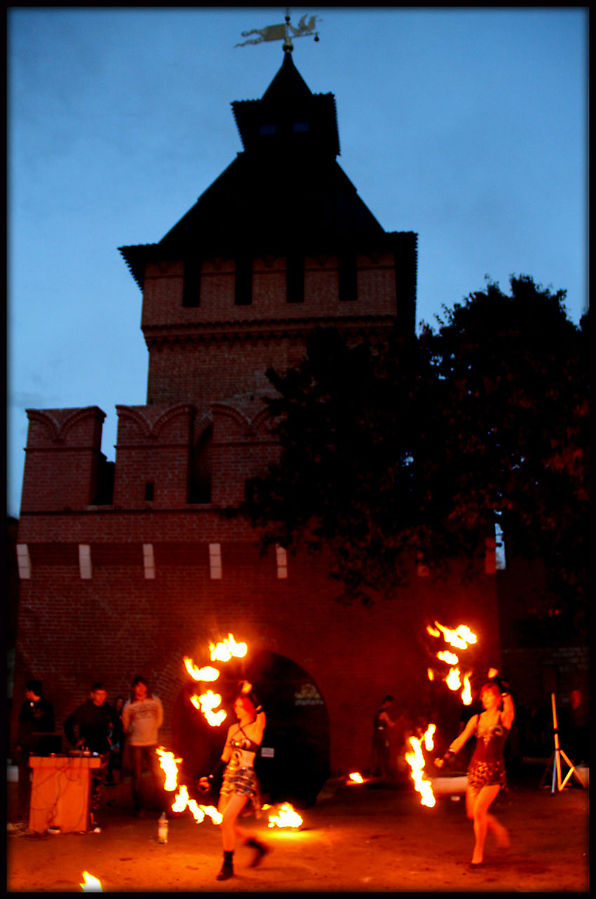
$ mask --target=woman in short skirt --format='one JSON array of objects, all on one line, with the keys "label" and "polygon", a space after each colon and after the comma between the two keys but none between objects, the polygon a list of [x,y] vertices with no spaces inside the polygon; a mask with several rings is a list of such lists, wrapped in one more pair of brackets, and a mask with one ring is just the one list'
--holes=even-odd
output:
[{"label": "woman in short skirt", "polygon": [[[230,726],[218,769],[224,768],[218,808],[222,816],[223,865],[217,876],[217,880],[226,880],[233,876],[233,859],[236,837],[243,837],[246,845],[255,850],[251,866],[256,867],[269,849],[264,843],[248,835],[237,823],[238,816],[250,801],[258,812],[260,804],[260,790],[254,767],[254,760],[262,740],[267,718],[248,681],[242,681],[241,690],[234,703],[234,710],[238,722]],[[216,776],[215,772],[207,778],[200,778],[200,786],[208,789]]]},{"label": "woman in short skirt", "polygon": [[515,714],[513,701],[509,692],[501,687],[498,679],[491,679],[481,689],[480,698],[485,711],[471,717],[462,733],[453,741],[443,759],[434,760],[438,768],[454,757],[472,735],[476,736],[476,745],[467,771],[466,809],[468,817],[473,819],[475,840],[474,849],[470,865],[475,868],[483,864],[485,842],[488,829],[493,833],[500,848],[509,846],[509,836],[505,827],[499,823],[494,814],[489,813],[489,808],[506,782],[504,758],[504,746],[512,726]]}]

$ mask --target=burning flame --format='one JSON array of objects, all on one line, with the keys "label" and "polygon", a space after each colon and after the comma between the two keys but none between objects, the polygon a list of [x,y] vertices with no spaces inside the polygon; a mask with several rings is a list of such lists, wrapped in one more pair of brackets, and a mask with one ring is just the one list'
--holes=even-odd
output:
[{"label": "burning flame", "polygon": [[184,663],[187,671],[192,678],[197,681],[216,681],[220,673],[217,669],[210,666],[206,666],[200,669],[196,666],[191,658],[185,656]]},{"label": "burning flame", "polygon": [[431,751],[434,747],[434,742],[433,738],[436,730],[436,725],[431,723],[428,727],[424,735],[424,739],[425,747],[427,751]]},{"label": "burning flame", "polygon": [[303,823],[303,819],[295,811],[290,803],[283,803],[280,807],[277,815],[273,814],[269,816],[268,827],[272,828],[275,826],[282,828],[298,828]]},{"label": "burning flame", "polygon": [[[417,792],[421,793],[421,804],[428,807],[434,807],[436,803],[431,784],[424,776],[424,770],[425,762],[421,747],[422,740],[413,737],[409,737],[409,741],[414,752],[406,753],[405,758],[412,770],[411,775]],[[427,749],[432,748],[432,738],[437,725],[430,724],[425,733],[423,739]]]},{"label": "burning flame", "polygon": [[163,747],[159,747],[155,750],[159,757],[160,765],[166,776],[164,787],[166,791],[171,792],[175,790],[177,786],[177,764],[183,760],[181,758],[175,759],[173,753],[165,750]]},{"label": "burning flame", "polygon": [[187,788],[184,784],[179,791],[172,806],[172,810],[176,812],[181,812],[188,808],[194,818],[196,823],[202,823],[206,816],[210,818],[214,824],[220,824],[222,819],[221,813],[213,806],[203,806],[198,804],[195,799],[190,799]]},{"label": "burning flame", "polygon": [[464,675],[464,687],[461,694],[462,702],[466,706],[472,704],[472,695],[469,674]]},{"label": "burning flame", "polygon": [[348,783],[364,783],[364,779],[359,772],[351,772],[348,778]]},{"label": "burning flame", "polygon": [[[180,813],[188,808],[197,823],[201,823],[207,815],[216,824],[221,823],[222,816],[215,807],[199,805],[195,800],[189,797],[187,785],[181,785],[171,807],[172,811]],[[174,758],[173,753],[165,751],[160,747],[156,751],[160,757],[160,764],[167,776],[164,788],[171,793],[177,789],[178,774],[177,765],[183,760]]]},{"label": "burning flame", "polygon": [[199,696],[193,695],[190,700],[194,707],[201,711],[211,726],[220,726],[227,717],[227,713],[222,709],[215,711],[216,707],[220,704],[222,697],[210,690]]},{"label": "burning flame", "polygon": [[458,690],[461,685],[461,677],[460,672],[458,668],[451,668],[445,680],[448,687],[453,691]]},{"label": "burning flame", "polygon": [[[452,646],[461,649],[467,649],[468,644],[475,644],[477,641],[476,635],[465,625],[461,625],[454,629],[450,629],[435,621],[436,626],[443,635],[444,640]],[[428,632],[433,636],[441,635],[431,628],[427,628]]]},{"label": "burning flame", "polygon": [[202,823],[206,817],[210,817],[214,824],[220,824],[223,817],[215,807],[211,806],[204,806],[200,805],[193,799],[188,799],[187,804],[188,808],[195,820],[195,823]]},{"label": "burning flame", "polygon": [[[202,694],[191,697],[191,702],[195,708],[201,711],[208,722],[212,726],[220,726],[227,717],[227,713],[222,709],[215,711],[221,700],[220,695],[209,690]],[[210,642],[209,646],[211,661],[218,660],[226,663],[233,657],[242,658],[247,654],[248,648],[246,643],[238,643],[230,633],[227,638],[216,644]],[[218,669],[212,666],[197,667],[192,658],[187,656],[183,659],[187,673],[197,682],[212,682],[218,679],[220,673]]]},{"label": "burning flame", "polygon": [[186,808],[189,803],[190,799],[186,785],[182,785],[171,807],[173,812],[182,812]]},{"label": "burning flame", "polygon": [[101,882],[95,877],[85,870],[83,873],[83,881],[80,885],[83,891],[103,891],[102,888]]},{"label": "burning flame", "polygon": [[228,662],[232,657],[241,658],[245,656],[247,652],[247,643],[237,643],[231,633],[227,638],[221,642],[217,644],[210,643],[210,657],[212,661],[219,660],[217,661]]},{"label": "burning flame", "polygon": [[[447,675],[444,680],[450,690],[455,691],[463,687],[461,695],[463,705],[470,705],[472,701],[471,687],[468,673],[464,676],[462,682],[462,673],[458,667],[459,659],[455,653],[447,650],[437,652],[437,658],[451,666]],[[439,637],[443,634],[443,639],[450,645],[463,650],[467,649],[469,644],[477,643],[477,636],[465,625],[461,625],[454,629],[450,629],[435,621],[435,627],[427,625],[427,632],[434,637]],[[429,680],[435,680],[435,672],[429,668],[428,673]]]}]

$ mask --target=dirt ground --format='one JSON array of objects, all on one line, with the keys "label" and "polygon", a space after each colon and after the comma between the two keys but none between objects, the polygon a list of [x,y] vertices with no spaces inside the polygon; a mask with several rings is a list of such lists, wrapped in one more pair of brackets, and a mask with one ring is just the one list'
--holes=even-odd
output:
[{"label": "dirt ground", "polygon": [[[298,832],[268,827],[268,813],[243,819],[243,825],[267,842],[272,850],[257,869],[249,868],[250,851],[240,844],[235,854],[235,878],[224,882],[214,880],[221,863],[220,829],[208,820],[198,825],[188,812],[171,817],[167,845],[157,843],[157,812],[139,820],[131,815],[129,782],[107,789],[101,833],[39,834],[8,834],[6,848],[6,884],[8,892],[81,892],[84,870],[101,880],[103,892],[425,892],[588,892],[588,790],[573,782],[558,794],[539,786],[541,772],[530,771],[508,786],[495,802],[494,811],[510,831],[513,846],[508,850],[498,850],[488,837],[484,867],[469,869],[473,838],[471,822],[466,819],[463,797],[439,796],[435,808],[423,807],[411,784],[347,786],[344,780],[329,780],[313,807],[300,811],[304,823]],[[9,784],[8,805],[14,800],[15,784]]]}]

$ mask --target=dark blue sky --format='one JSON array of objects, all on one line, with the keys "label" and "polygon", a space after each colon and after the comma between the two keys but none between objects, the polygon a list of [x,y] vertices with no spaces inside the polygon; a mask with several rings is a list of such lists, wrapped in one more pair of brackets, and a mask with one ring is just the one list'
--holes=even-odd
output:
[{"label": "dark blue sky", "polygon": [[[26,408],[59,408],[98,405],[107,413],[102,450],[112,460],[116,438],[116,404],[142,405],[146,398],[147,354],[140,330],[141,296],[116,247],[157,241],[176,223],[242,148],[230,107],[231,101],[260,98],[283,62],[281,42],[238,47],[242,31],[283,22],[285,7],[11,8],[8,13],[9,514],[18,515],[27,428]],[[416,231],[419,236],[418,320],[436,324],[435,315],[485,285],[485,275],[507,289],[510,275],[528,274],[545,287],[566,290],[569,316],[577,323],[587,304],[587,7],[372,8],[292,7],[293,24],[306,12],[319,16],[320,42],[305,37],[294,41],[294,61],[312,92],[335,94],[341,147],[340,164],[382,226],[389,231]],[[285,190],[291,203],[293,174],[289,170]]]}]

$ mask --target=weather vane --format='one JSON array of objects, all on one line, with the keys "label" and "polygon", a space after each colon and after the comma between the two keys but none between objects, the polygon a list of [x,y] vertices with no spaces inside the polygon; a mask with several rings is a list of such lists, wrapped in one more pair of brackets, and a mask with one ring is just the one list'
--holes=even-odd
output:
[{"label": "weather vane", "polygon": [[248,38],[252,35],[256,35],[256,37],[244,41],[235,45],[236,47],[270,41],[284,40],[283,50],[290,53],[293,49],[292,39],[305,36],[313,36],[315,41],[319,41],[319,35],[315,28],[317,21],[322,21],[320,17],[303,15],[296,27],[290,24],[290,10],[286,7],[285,24],[277,24],[247,31],[241,33],[243,37]]}]

